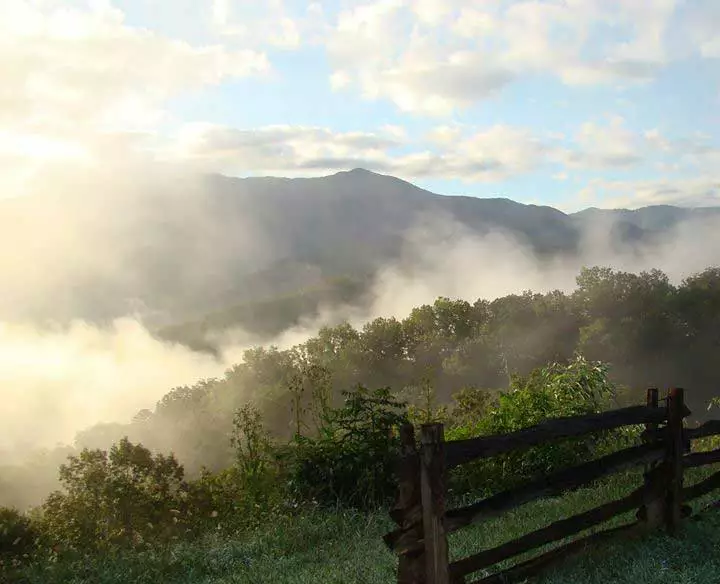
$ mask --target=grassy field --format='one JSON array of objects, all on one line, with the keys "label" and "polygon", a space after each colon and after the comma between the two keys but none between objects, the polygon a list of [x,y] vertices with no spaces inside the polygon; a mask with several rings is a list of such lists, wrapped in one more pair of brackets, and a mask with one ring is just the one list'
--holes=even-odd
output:
[{"label": "grassy field", "polygon": [[[86,560],[36,563],[28,567],[16,581],[31,584],[223,584],[227,583],[258,584],[389,584],[394,581],[395,559],[385,548],[380,537],[393,527],[385,512],[380,511],[366,515],[350,511],[324,512],[316,511],[287,522],[277,523],[244,538],[231,539],[209,536],[196,543],[180,543],[162,548]],[[543,584],[632,584],[669,583],[717,584],[720,572],[720,510],[711,510],[703,513],[699,521],[688,520],[680,539],[672,539],[660,533],[632,542],[623,542],[601,548],[567,563],[539,580]],[[560,498],[546,499],[526,505],[503,517],[452,535],[450,542],[452,557],[460,557],[503,542],[553,521],[595,506],[604,501],[620,497],[638,484],[639,475],[622,477],[589,489],[580,490]],[[633,518],[631,514],[614,520],[613,525]],[[697,502],[695,509],[707,504],[708,498]]]}]

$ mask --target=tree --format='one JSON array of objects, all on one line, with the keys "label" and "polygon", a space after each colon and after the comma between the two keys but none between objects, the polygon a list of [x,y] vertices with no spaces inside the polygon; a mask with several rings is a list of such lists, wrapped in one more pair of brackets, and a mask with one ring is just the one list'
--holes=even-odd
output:
[{"label": "tree", "polygon": [[390,501],[395,494],[396,486],[394,475],[397,450],[399,443],[398,427],[407,421],[406,404],[396,399],[391,393],[389,388],[381,388],[371,391],[359,385],[355,390],[344,392],[345,401],[342,406],[329,412],[316,437],[296,436],[291,444],[280,453],[294,494],[305,501],[314,500],[325,505],[342,504],[357,507],[369,507]]},{"label": "tree", "polygon": [[124,437],[108,451],[84,449],[78,456],[70,456],[66,464],[61,465],[59,475],[64,492],[58,491],[51,494],[43,505],[43,519],[44,531],[54,542],[74,549],[101,548],[114,544],[135,544],[143,542],[147,537],[160,538],[171,535],[177,528],[177,519],[187,488],[184,478],[184,470],[173,455],[153,454],[141,444],[134,444]]}]

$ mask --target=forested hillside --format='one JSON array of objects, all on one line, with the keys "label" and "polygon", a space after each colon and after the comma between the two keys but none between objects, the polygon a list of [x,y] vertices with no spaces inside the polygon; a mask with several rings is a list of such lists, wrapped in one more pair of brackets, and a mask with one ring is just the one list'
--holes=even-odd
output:
[{"label": "forested hillside", "polygon": [[704,417],[707,401],[719,391],[720,374],[714,363],[720,353],[720,270],[713,267],[674,286],[661,271],[633,274],[602,268],[585,269],[577,278],[577,288],[572,294],[527,292],[490,301],[439,298],[434,304],[416,307],[406,319],[378,318],[357,329],[346,323],[321,329],[315,337],[288,350],[260,346],[246,352],[243,361],[227,371],[224,377],[170,389],[153,409],[140,412],[130,424],[100,424],[77,435],[77,446],[105,447],[125,435],[154,449],[175,452],[192,475],[204,466],[216,470],[227,466],[232,450],[228,438],[235,409],[252,400],[275,436],[289,437],[298,423],[309,424],[312,397],[325,391],[333,403],[340,404],[340,392],[361,385],[372,388],[388,386],[394,394],[415,404],[426,402],[430,390],[437,405],[451,402],[451,396],[468,387],[494,391],[506,388],[513,375],[523,375],[552,361],[565,362],[577,351],[587,358],[609,363],[611,378],[640,400],[646,387],[684,386],[696,420]]},{"label": "forested hillside", "polygon": [[[579,274],[575,293],[527,293],[503,297],[490,302],[440,298],[432,305],[416,307],[406,319],[377,318],[358,330],[346,324],[321,329],[315,338],[284,352],[267,346],[246,352],[244,362],[226,373],[225,378],[171,391],[146,418],[129,429],[146,443],[172,447],[191,468],[217,460],[223,418],[228,422],[231,411],[250,396],[257,402],[276,433],[287,434],[292,430],[292,385],[301,381],[309,387],[327,382],[334,395],[360,384],[370,387],[389,386],[394,392],[410,391],[411,398],[418,399],[418,388],[429,381],[441,402],[447,402],[451,394],[465,387],[493,389],[505,388],[511,375],[524,375],[547,362],[568,360],[577,350],[589,359],[610,363],[612,379],[642,394],[646,387],[686,386],[696,418],[704,416],[704,405],[720,386],[720,375],[712,363],[720,352],[720,269],[709,269],[674,287],[661,271],[634,274],[593,267]],[[196,438],[189,447],[181,437],[191,430]],[[157,434],[152,430],[156,426],[164,429]],[[84,437],[92,443],[92,431]],[[116,428],[119,434],[129,428]]]}]

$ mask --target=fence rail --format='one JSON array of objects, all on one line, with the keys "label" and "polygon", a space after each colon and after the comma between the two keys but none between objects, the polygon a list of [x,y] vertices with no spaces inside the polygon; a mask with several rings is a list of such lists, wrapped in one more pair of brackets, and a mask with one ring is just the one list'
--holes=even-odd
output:
[{"label": "fence rail", "polygon": [[507,434],[448,442],[446,446],[447,452],[447,462],[449,468],[469,462],[476,459],[490,457],[512,451],[524,450],[543,443],[577,437],[596,432],[613,429],[624,426],[664,421],[668,417],[664,408],[640,406],[631,407],[594,414],[551,419],[531,427]]},{"label": "fence rail", "polygon": [[[648,389],[646,404],[594,414],[554,419],[508,434],[445,442],[443,424],[426,424],[421,427],[420,448],[416,446],[413,426],[404,426],[401,430],[402,450],[398,468],[399,491],[396,505],[390,514],[399,527],[384,536],[385,544],[399,556],[397,584],[464,584],[471,574],[597,526],[635,509],[637,521],[580,538],[475,582],[483,584],[506,582],[536,574],[553,563],[585,549],[587,544],[624,534],[642,533],[665,525],[669,533],[676,533],[690,509],[684,503],[720,488],[720,471],[690,487],[683,487],[683,470],[720,462],[720,449],[707,452],[689,453],[692,440],[720,434],[720,421],[714,420],[693,429],[684,429],[684,419],[691,413],[684,404],[684,390],[671,389],[660,406],[657,389]],[[464,507],[446,510],[446,478],[448,469],[479,459],[530,448],[537,445],[631,425],[644,424],[643,443],[570,468],[561,470],[506,490]],[[552,492],[577,488],[613,473],[638,465],[645,465],[644,483],[624,497],[561,520],[490,549],[450,562],[447,535],[465,527],[483,522]]]}]

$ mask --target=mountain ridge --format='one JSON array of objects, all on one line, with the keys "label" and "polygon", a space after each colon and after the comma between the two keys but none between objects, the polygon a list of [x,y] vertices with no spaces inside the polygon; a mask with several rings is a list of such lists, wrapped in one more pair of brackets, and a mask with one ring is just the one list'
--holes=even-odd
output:
[{"label": "mountain ridge", "polygon": [[[615,245],[629,246],[658,241],[683,222],[720,218],[720,207],[685,208],[665,205],[616,210],[591,208],[569,214],[548,205],[526,204],[504,197],[487,198],[435,193],[399,178],[358,168],[321,177],[233,177],[217,174],[202,175],[197,181],[118,181],[89,177],[74,182],[72,187],[49,189],[50,197],[29,195],[21,200],[0,200],[0,229],[12,233],[13,249],[0,256],[0,272],[10,284],[10,302],[0,303],[0,319],[17,318],[64,320],[79,318],[96,321],[127,314],[128,306],[139,307],[145,318],[161,324],[188,320],[227,306],[255,302],[323,284],[325,278],[365,278],[384,266],[401,260],[408,244],[407,235],[425,220],[431,223],[421,228],[429,239],[441,237],[432,225],[442,219],[468,234],[480,237],[499,230],[522,242],[540,259],[577,254],[585,230],[597,228],[608,230]],[[36,281],[33,285],[20,286],[31,272]],[[446,238],[456,237],[454,227],[441,235]],[[29,258],[20,264],[17,257]]]}]

